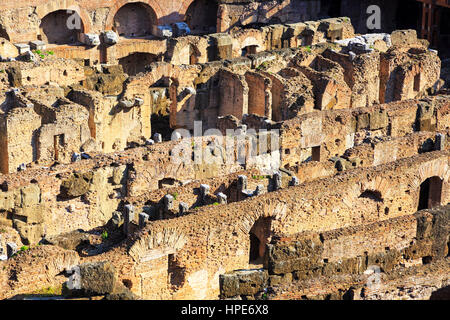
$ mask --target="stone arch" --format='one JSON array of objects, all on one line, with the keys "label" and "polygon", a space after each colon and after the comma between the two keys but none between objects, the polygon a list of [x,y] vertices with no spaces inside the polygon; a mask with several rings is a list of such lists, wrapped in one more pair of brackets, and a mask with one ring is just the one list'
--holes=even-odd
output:
[{"label": "stone arch", "polygon": [[131,76],[148,71],[150,64],[158,60],[158,56],[154,54],[145,52],[134,52],[126,56],[119,59],[119,63],[123,68],[124,72]]},{"label": "stone arch", "polygon": [[249,264],[262,264],[264,258],[266,247],[268,243],[271,236],[272,230],[272,217],[261,217],[254,223],[249,233],[250,246],[249,251]]},{"label": "stone arch", "polygon": [[260,51],[261,49],[261,45],[256,38],[252,37],[247,37],[243,42],[242,40],[240,51],[241,49],[241,55],[244,56],[248,55],[249,54],[254,54]]},{"label": "stone arch", "polygon": [[[184,20],[188,25],[193,33],[215,33],[217,29],[217,14],[219,6],[217,1],[213,0],[190,0],[184,2],[180,13],[183,14]],[[184,7],[185,5],[189,5],[185,8]]]},{"label": "stone arch", "polygon": [[375,197],[383,200],[389,198],[392,192],[391,185],[390,181],[382,177],[376,177],[375,179],[368,181],[358,183],[354,185],[344,193],[346,194],[343,197],[343,202],[347,207],[352,208],[356,202],[365,192],[368,197],[371,193]]},{"label": "stone arch", "polygon": [[[79,34],[84,32],[84,24],[81,18],[77,12],[70,12],[66,10],[57,10],[49,13],[42,18],[39,26],[41,39],[42,40],[52,44],[68,44],[78,42]],[[76,19],[73,21],[77,21],[80,23],[75,27],[78,29],[73,29],[69,28],[67,24],[70,19]]]},{"label": "stone arch", "polygon": [[39,19],[41,20],[50,13],[61,10],[76,12],[80,17],[83,24],[84,32],[86,33],[90,33],[92,29],[92,21],[86,9],[80,8],[76,0],[55,0],[51,1],[47,1],[46,3],[36,7],[36,13]]},{"label": "stone arch", "polygon": [[441,198],[441,202],[445,202],[448,201],[448,192],[447,188],[450,176],[450,172],[448,162],[446,158],[444,159],[439,159],[422,164],[419,168],[417,175],[413,179],[409,185],[410,191],[411,189],[411,194],[416,202],[418,209],[419,207],[421,188],[424,182],[433,177],[439,178],[442,182]]},{"label": "stone arch", "polygon": [[111,8],[108,15],[106,21],[105,30],[113,30],[114,26],[114,20],[119,10],[128,4],[139,4],[147,6],[147,10],[149,8],[153,11],[154,15],[153,17],[154,21],[152,21],[154,25],[158,25],[160,19],[164,14],[162,9],[158,1],[154,0],[144,0],[140,1],[130,0],[116,0]]},{"label": "stone arch", "polygon": [[242,218],[241,216],[237,226],[238,230],[248,237],[248,245],[249,263],[254,264],[260,264],[264,255],[265,247],[270,240],[272,230],[272,226],[276,223],[281,223],[287,216],[288,212],[286,203],[279,202],[275,200],[267,200],[266,202],[260,204],[260,209],[253,212],[248,212]]},{"label": "stone arch", "polygon": [[427,178],[420,186],[418,204],[418,210],[428,209],[432,209],[441,205],[442,204],[443,186],[443,179],[437,176],[432,176],[434,177]]},{"label": "stone arch", "polygon": [[167,228],[160,231],[151,231],[135,241],[129,248],[128,253],[135,262],[145,262],[156,257],[172,254],[176,253],[184,247],[187,241],[187,239],[185,235],[177,230],[171,228]]}]

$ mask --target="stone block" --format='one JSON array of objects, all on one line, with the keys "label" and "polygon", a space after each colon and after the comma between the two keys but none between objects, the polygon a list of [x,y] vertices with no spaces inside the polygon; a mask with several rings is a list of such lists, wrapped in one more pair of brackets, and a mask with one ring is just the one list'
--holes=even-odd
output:
[{"label": "stone block", "polygon": [[246,296],[251,296],[257,293],[263,291],[267,287],[268,283],[268,275],[267,270],[263,269],[254,269],[252,270],[243,270],[235,271],[231,273],[220,275],[219,279],[221,295],[224,297],[231,297],[243,295]]},{"label": "stone block", "polygon": [[227,204],[227,197],[226,195],[222,193],[218,193],[217,196],[217,202],[220,204]]},{"label": "stone block", "polygon": [[273,191],[274,191],[278,190],[282,188],[282,177],[281,173],[277,172],[272,177],[272,187]]},{"label": "stone block", "polygon": [[139,228],[144,228],[147,224],[149,220],[149,215],[143,212],[139,214]]},{"label": "stone block", "polygon": [[22,43],[19,43],[15,44],[15,46],[18,50],[19,55],[23,54],[28,51],[30,51],[30,45]]},{"label": "stone block", "polygon": [[115,211],[112,216],[111,221],[114,227],[118,228],[123,225],[124,221],[123,214],[121,212],[117,211]]},{"label": "stone block", "polygon": [[189,208],[188,204],[184,203],[185,202],[180,202],[179,205],[179,216],[183,216],[183,215],[187,214],[188,210],[189,210]]},{"label": "stone block", "polygon": [[109,45],[113,45],[118,43],[119,41],[119,37],[117,33],[113,31],[107,31],[103,33],[103,40],[105,44]]},{"label": "stone block", "polygon": [[365,114],[359,114],[357,117],[356,126],[356,130],[359,131],[363,130],[364,129],[368,129],[369,127],[369,114],[363,113]]},{"label": "stone block", "polygon": [[26,222],[29,224],[33,224],[40,223],[44,222],[44,206],[42,205],[37,205],[33,206],[29,206],[21,208],[17,208],[14,214],[15,218],[17,216],[26,217]]},{"label": "stone block", "polygon": [[264,189],[265,189],[263,185],[258,185],[255,190],[254,193],[255,197],[256,196],[260,195],[264,193]]},{"label": "stone block", "polygon": [[369,115],[370,126],[370,130],[375,130],[382,129],[388,126],[388,116],[386,111],[384,110],[376,110]]},{"label": "stone block", "polygon": [[86,34],[87,33],[84,33],[80,35],[80,41],[84,44],[88,46],[97,46],[101,44],[99,35],[90,33]]},{"label": "stone block", "polygon": [[435,142],[435,150],[438,151],[443,151],[445,150],[446,140],[446,135],[439,133],[436,135]]},{"label": "stone block", "polygon": [[40,187],[36,184],[29,184],[31,185],[22,188],[21,190],[22,206],[25,207],[36,205],[40,203],[41,199],[41,192]]},{"label": "stone block", "polygon": [[85,194],[89,191],[93,177],[93,172],[87,172],[85,173],[75,173],[69,178],[63,181],[61,184],[59,197],[66,199],[74,198],[81,196]]},{"label": "stone block", "polygon": [[45,237],[42,242],[46,244],[55,245],[67,250],[76,250],[80,249],[80,247],[89,245],[90,243],[89,238],[89,234],[86,233],[80,230],[76,230],[71,232],[65,233],[55,236]]},{"label": "stone block", "polygon": [[153,34],[158,37],[165,38],[169,38],[173,36],[173,30],[171,26],[166,25],[162,25],[160,26],[154,26],[153,29]]},{"label": "stone block", "polygon": [[210,191],[210,186],[205,184],[201,184],[200,187],[200,194],[203,200],[209,193]]},{"label": "stone block", "polygon": [[295,176],[294,175],[289,183],[290,186],[298,186],[300,184],[299,179]]},{"label": "stone block", "polygon": [[153,136],[153,141],[154,139],[155,143],[161,143],[162,141],[162,135],[159,133],[155,133]]},{"label": "stone block", "polygon": [[407,30],[397,30],[391,33],[391,41],[393,46],[409,46],[418,43],[417,33],[416,30],[409,29]]},{"label": "stone block", "polygon": [[114,292],[117,286],[116,272],[114,266],[109,262],[96,262],[92,263],[86,263],[72,269],[73,274],[69,280],[72,283],[67,283],[62,293],[66,296],[95,296],[104,295]]},{"label": "stone block", "polygon": [[248,180],[247,176],[243,175],[239,175],[238,177],[238,181],[237,186],[238,192],[241,192],[247,189],[247,186]]},{"label": "stone block", "polygon": [[46,50],[46,44],[45,42],[38,40],[34,40],[36,41],[30,41],[29,44],[31,49],[34,50],[40,50],[42,51]]},{"label": "stone block", "polygon": [[15,228],[18,232],[20,236],[25,244],[35,244],[39,243],[42,239],[42,237],[44,234],[44,229],[43,224],[28,224],[22,221],[15,219],[14,218],[13,223]]},{"label": "stone block", "polygon": [[169,195],[165,195],[163,199],[164,211],[167,212],[172,210],[174,205],[174,197],[172,195],[168,194]]}]

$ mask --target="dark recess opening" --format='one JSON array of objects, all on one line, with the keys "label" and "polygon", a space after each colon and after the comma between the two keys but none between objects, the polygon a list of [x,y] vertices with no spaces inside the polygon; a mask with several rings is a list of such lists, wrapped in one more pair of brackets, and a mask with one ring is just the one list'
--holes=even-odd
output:
[{"label": "dark recess opening", "polygon": [[259,240],[254,234],[250,233],[250,262],[258,260],[259,256],[259,252],[260,242]]},{"label": "dark recess opening", "polygon": [[420,188],[419,201],[418,210],[431,209],[435,207],[440,206],[441,202],[443,180],[436,176],[427,179],[421,184]]}]

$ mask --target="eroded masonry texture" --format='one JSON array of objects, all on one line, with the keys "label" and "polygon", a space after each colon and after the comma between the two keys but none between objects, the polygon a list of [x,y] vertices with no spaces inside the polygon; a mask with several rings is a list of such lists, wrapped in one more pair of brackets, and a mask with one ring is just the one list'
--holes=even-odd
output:
[{"label": "eroded masonry texture", "polygon": [[[450,221],[450,111],[449,70],[440,53],[411,29],[400,29],[392,22],[384,32],[365,34],[358,17],[325,18],[348,7],[348,16],[357,16],[351,1],[342,1],[341,7],[330,1],[212,1],[42,0],[4,1],[0,4],[0,299],[40,297],[111,299],[450,299],[449,231]],[[251,137],[231,153],[217,138],[233,131],[232,137]],[[253,146],[263,139],[279,142],[265,153],[252,154]],[[179,162],[177,148],[188,142],[188,161]],[[203,127],[190,139],[173,133],[177,128],[193,134],[199,121]]]}]

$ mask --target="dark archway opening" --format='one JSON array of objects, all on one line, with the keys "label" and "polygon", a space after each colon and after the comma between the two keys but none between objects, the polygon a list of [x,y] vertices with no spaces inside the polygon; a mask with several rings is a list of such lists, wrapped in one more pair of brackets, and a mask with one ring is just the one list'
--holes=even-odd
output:
[{"label": "dark archway opening", "polygon": [[242,56],[245,57],[252,54],[256,54],[257,53],[258,45],[251,45],[244,47],[242,50]]},{"label": "dark archway opening", "polygon": [[[438,46],[439,50],[439,54],[442,60],[450,58],[450,19],[444,17],[450,17],[450,8],[446,8],[442,7],[441,10],[441,14],[439,34],[440,34]],[[449,64],[447,61],[447,65]]]},{"label": "dark archway opening", "polygon": [[418,210],[431,209],[440,206],[441,204],[442,191],[443,181],[440,177],[435,176],[425,180],[420,186],[419,202],[418,206]]},{"label": "dark archway opening", "polygon": [[340,17],[341,15],[341,0],[322,0],[321,3],[321,9],[320,16],[325,17]]},{"label": "dark archway opening", "polygon": [[397,8],[395,20],[396,24],[396,29],[400,30],[407,29],[415,29],[420,37],[421,20],[422,16],[422,3],[415,1],[409,1],[408,5],[402,5],[400,2]]},{"label": "dark archway opening", "polygon": [[0,25],[0,38],[3,38],[9,41],[10,39],[10,38],[6,30],[3,26]]},{"label": "dark archway opening", "polygon": [[186,268],[179,265],[175,255],[173,254],[169,254],[168,257],[168,279],[170,284],[175,288],[179,288],[183,286],[185,282],[185,270]]},{"label": "dark archway opening", "polygon": [[84,31],[84,27],[81,19],[77,13],[69,12],[65,10],[59,10],[48,14],[42,20],[40,26],[41,33],[40,37],[42,41],[45,41],[50,44],[72,44],[78,42],[79,34]]},{"label": "dark archway opening", "polygon": [[127,56],[123,58],[119,59],[119,64],[123,67],[123,71],[129,75],[129,76],[133,76],[139,74],[139,73],[148,71],[148,66],[152,63],[158,61],[158,57],[156,55],[148,53],[143,53],[137,52]]},{"label": "dark archway opening", "polygon": [[217,28],[217,24],[218,2],[215,0],[195,0],[188,8],[185,15],[185,22],[187,23],[193,34],[215,33]]},{"label": "dark archway opening", "polygon": [[249,263],[252,264],[258,265],[263,263],[266,249],[266,245],[268,244],[271,234],[272,218],[268,217],[258,219],[253,226],[250,231],[249,238],[250,242],[249,259]]},{"label": "dark archway opening", "polygon": [[113,28],[120,36],[125,37],[139,37],[151,35],[152,33],[153,24],[157,22],[156,14],[152,8],[148,5],[143,3],[128,3],[120,8],[116,14],[114,20]]}]

